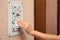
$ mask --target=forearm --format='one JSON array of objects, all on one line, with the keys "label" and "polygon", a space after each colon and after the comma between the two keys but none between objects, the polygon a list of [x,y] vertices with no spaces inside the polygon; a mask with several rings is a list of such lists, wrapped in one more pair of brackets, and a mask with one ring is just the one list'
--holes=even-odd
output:
[{"label": "forearm", "polygon": [[32,35],[39,39],[42,38],[40,39],[49,40],[59,40],[59,36],[53,35],[52,35],[41,33],[37,31],[34,31],[30,34]]}]

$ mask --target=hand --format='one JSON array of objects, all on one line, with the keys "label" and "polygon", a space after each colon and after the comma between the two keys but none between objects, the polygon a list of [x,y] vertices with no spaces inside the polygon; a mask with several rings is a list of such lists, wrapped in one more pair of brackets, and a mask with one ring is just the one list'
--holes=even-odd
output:
[{"label": "hand", "polygon": [[30,24],[24,21],[20,20],[17,21],[18,26],[24,29],[24,31],[25,29],[27,33],[32,34],[32,33],[34,30],[30,25]]}]

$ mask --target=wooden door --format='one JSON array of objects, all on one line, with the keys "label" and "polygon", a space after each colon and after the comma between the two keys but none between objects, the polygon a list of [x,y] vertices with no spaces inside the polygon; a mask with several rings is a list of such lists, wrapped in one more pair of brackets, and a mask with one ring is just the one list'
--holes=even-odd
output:
[{"label": "wooden door", "polygon": [[[46,31],[46,0],[34,0],[35,2],[34,1],[34,6],[35,18],[35,30],[45,33]],[[37,40],[36,37],[35,40]]]}]

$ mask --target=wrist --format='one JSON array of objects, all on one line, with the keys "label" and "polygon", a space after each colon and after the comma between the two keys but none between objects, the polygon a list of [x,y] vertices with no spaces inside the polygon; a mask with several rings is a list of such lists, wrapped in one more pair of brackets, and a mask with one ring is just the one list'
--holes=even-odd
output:
[{"label": "wrist", "polygon": [[35,31],[36,30],[32,30],[30,33],[30,35],[33,35]]}]

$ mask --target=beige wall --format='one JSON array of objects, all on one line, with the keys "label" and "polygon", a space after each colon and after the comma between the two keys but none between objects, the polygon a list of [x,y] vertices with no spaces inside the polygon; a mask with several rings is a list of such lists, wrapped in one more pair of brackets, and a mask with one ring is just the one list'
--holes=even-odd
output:
[{"label": "beige wall", "polygon": [[[7,32],[8,34],[8,7],[7,0],[0,0],[0,40],[34,40],[34,38],[26,33],[25,31],[23,34],[24,35],[20,35],[9,38],[8,37]],[[24,20],[28,21],[33,27],[34,25],[34,8],[33,10],[34,6],[33,3],[34,5],[34,1],[32,0],[22,0],[24,5]],[[21,1],[19,0],[18,0],[19,2]]]},{"label": "beige wall", "polygon": [[57,0],[46,0],[46,32],[52,34],[57,34]]}]

